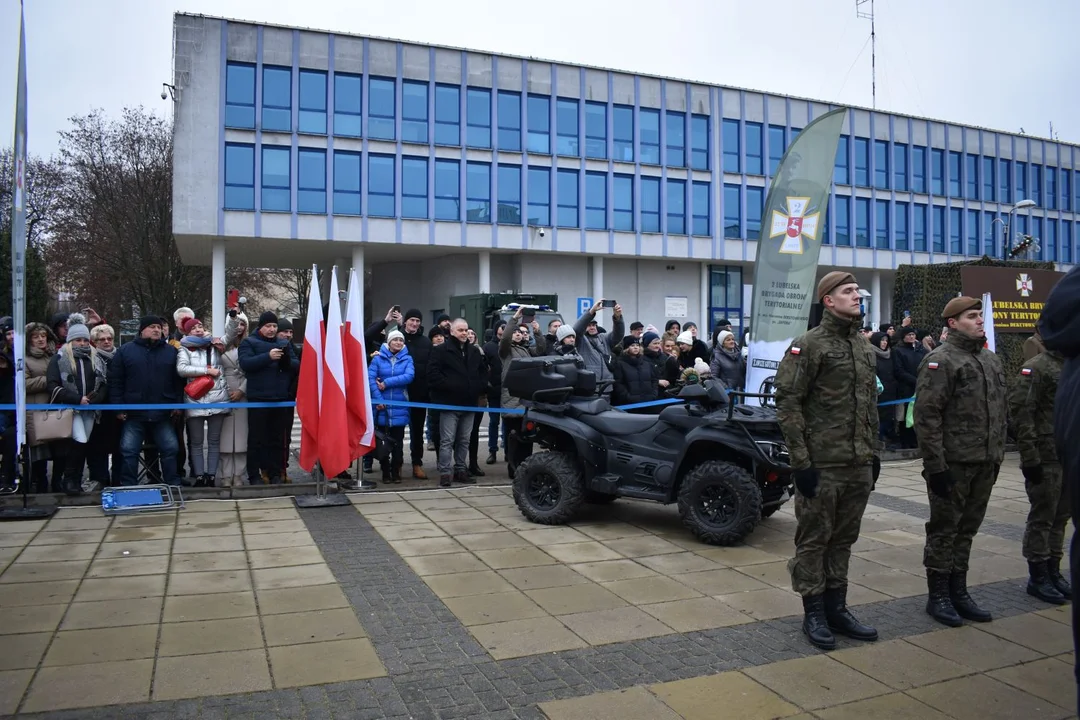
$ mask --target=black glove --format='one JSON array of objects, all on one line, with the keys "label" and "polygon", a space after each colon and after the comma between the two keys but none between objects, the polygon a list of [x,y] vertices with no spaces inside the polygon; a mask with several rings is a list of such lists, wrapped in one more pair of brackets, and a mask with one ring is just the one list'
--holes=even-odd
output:
[{"label": "black glove", "polygon": [[872,461],[872,483],[871,490],[876,489],[876,483],[880,475],[881,467],[881,459],[877,456],[873,456]]},{"label": "black glove", "polygon": [[1037,485],[1042,482],[1044,475],[1042,465],[1032,465],[1034,466],[1021,467],[1021,471],[1026,481],[1027,482],[1033,485]]},{"label": "black glove", "polygon": [[939,497],[946,498],[950,496],[954,481],[950,470],[947,469],[936,473],[931,473],[928,478],[928,485],[931,492]]},{"label": "black glove", "polygon": [[813,467],[794,471],[794,482],[799,492],[806,498],[811,499],[816,496],[820,479],[820,475],[818,470]]}]

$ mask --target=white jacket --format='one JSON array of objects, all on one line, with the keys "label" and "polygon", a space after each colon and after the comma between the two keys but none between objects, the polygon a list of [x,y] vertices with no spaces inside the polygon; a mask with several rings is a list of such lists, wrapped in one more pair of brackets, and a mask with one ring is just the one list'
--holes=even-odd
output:
[{"label": "white jacket", "polygon": [[[221,359],[217,350],[212,347],[201,349],[192,349],[181,346],[178,351],[176,364],[177,372],[182,378],[194,378],[206,375],[208,365],[222,371]],[[214,384],[209,391],[196,401],[185,393],[184,402],[192,405],[225,403],[229,401],[226,381],[223,372],[215,379]],[[230,412],[226,409],[194,409],[186,411],[187,417],[201,417]]]}]

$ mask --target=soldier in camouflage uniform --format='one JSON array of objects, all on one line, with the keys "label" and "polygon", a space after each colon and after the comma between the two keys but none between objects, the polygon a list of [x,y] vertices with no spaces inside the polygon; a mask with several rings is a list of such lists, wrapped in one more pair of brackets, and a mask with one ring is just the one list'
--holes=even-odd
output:
[{"label": "soldier in camouflage uniform", "polygon": [[1065,529],[1071,510],[1069,489],[1063,485],[1062,467],[1058,459],[1054,435],[1054,402],[1063,365],[1061,352],[1045,351],[1026,362],[1009,394],[1009,403],[1021,459],[1021,469],[1031,506],[1023,540],[1023,554],[1029,564],[1028,594],[1053,604],[1062,605],[1071,597],[1071,587],[1060,571]]},{"label": "soldier in camouflage uniform", "polygon": [[991,621],[991,615],[976,604],[967,590],[967,572],[972,540],[981,525],[1004,454],[1006,423],[1006,386],[1003,366],[997,355],[986,349],[981,300],[960,296],[949,301],[942,312],[950,330],[946,342],[924,357],[919,367],[914,412],[914,422],[929,492],[930,519],[927,523],[924,556],[929,595],[926,610],[937,621],[955,627],[963,624],[962,618],[980,622]]},{"label": "soldier in camouflage uniform", "polygon": [[789,449],[797,490],[795,509],[798,522],[795,557],[788,564],[794,590],[802,596],[805,614],[803,629],[811,643],[824,650],[836,647],[835,632],[860,640],[877,640],[878,631],[859,622],[846,608],[847,576],[852,544],[858,539],[863,514],[880,467],[878,459],[878,414],[876,404],[876,362],[872,348],[859,331],[862,318],[857,280],[849,273],[836,271],[825,276],[818,285],[816,297],[826,306],[820,325],[795,340],[784,355],[776,375],[777,416]]}]

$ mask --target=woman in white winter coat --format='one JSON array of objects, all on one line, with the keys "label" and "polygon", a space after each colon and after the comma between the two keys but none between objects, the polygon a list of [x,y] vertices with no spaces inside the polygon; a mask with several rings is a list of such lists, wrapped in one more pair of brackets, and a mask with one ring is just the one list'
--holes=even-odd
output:
[{"label": "woman in white winter coat", "polygon": [[[213,382],[207,391],[193,399],[186,391],[183,402],[193,407],[186,411],[187,435],[190,443],[191,463],[196,477],[194,487],[215,487],[218,470],[220,446],[223,422],[228,410],[221,408],[202,408],[198,406],[225,403],[229,400],[221,359],[223,347],[220,340],[216,341],[207,333],[200,319],[191,317],[183,319],[180,326],[185,335],[181,340],[176,363],[177,373],[190,384],[203,377],[210,377]],[[203,456],[204,441],[206,446],[206,460]]]},{"label": "woman in white winter coat", "polygon": [[[220,474],[222,485],[228,487],[247,484],[247,442],[248,428],[246,408],[237,408],[225,417],[221,437],[220,462]],[[246,378],[239,366],[236,348],[246,335],[248,322],[246,315],[237,311],[236,316],[230,315],[226,318],[225,331],[225,351],[221,358],[227,389],[228,401],[236,403],[246,401]]]}]

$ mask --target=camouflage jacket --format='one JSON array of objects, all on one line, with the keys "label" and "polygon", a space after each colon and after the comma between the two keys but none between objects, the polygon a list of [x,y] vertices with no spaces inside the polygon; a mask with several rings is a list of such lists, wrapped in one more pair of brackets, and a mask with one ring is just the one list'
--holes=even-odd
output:
[{"label": "camouflage jacket", "polygon": [[918,371],[914,412],[914,425],[925,470],[930,473],[943,471],[952,463],[1001,462],[1003,458],[1007,419],[1005,374],[1000,358],[984,347],[984,340],[969,338],[958,332],[950,332],[946,341],[923,358]]},{"label": "camouflage jacket", "polygon": [[792,466],[797,469],[869,465],[878,448],[878,414],[876,404],[876,361],[872,347],[858,332],[861,323],[843,319],[826,310],[819,325],[795,340],[785,353],[776,374],[776,391],[778,418],[789,449]]},{"label": "camouflage jacket", "polygon": [[1021,465],[1026,467],[1058,462],[1054,433],[1054,402],[1063,365],[1063,358],[1059,352],[1047,351],[1035,356],[1026,363],[1020,372],[1020,376],[1009,392],[1009,405],[1021,458]]}]

